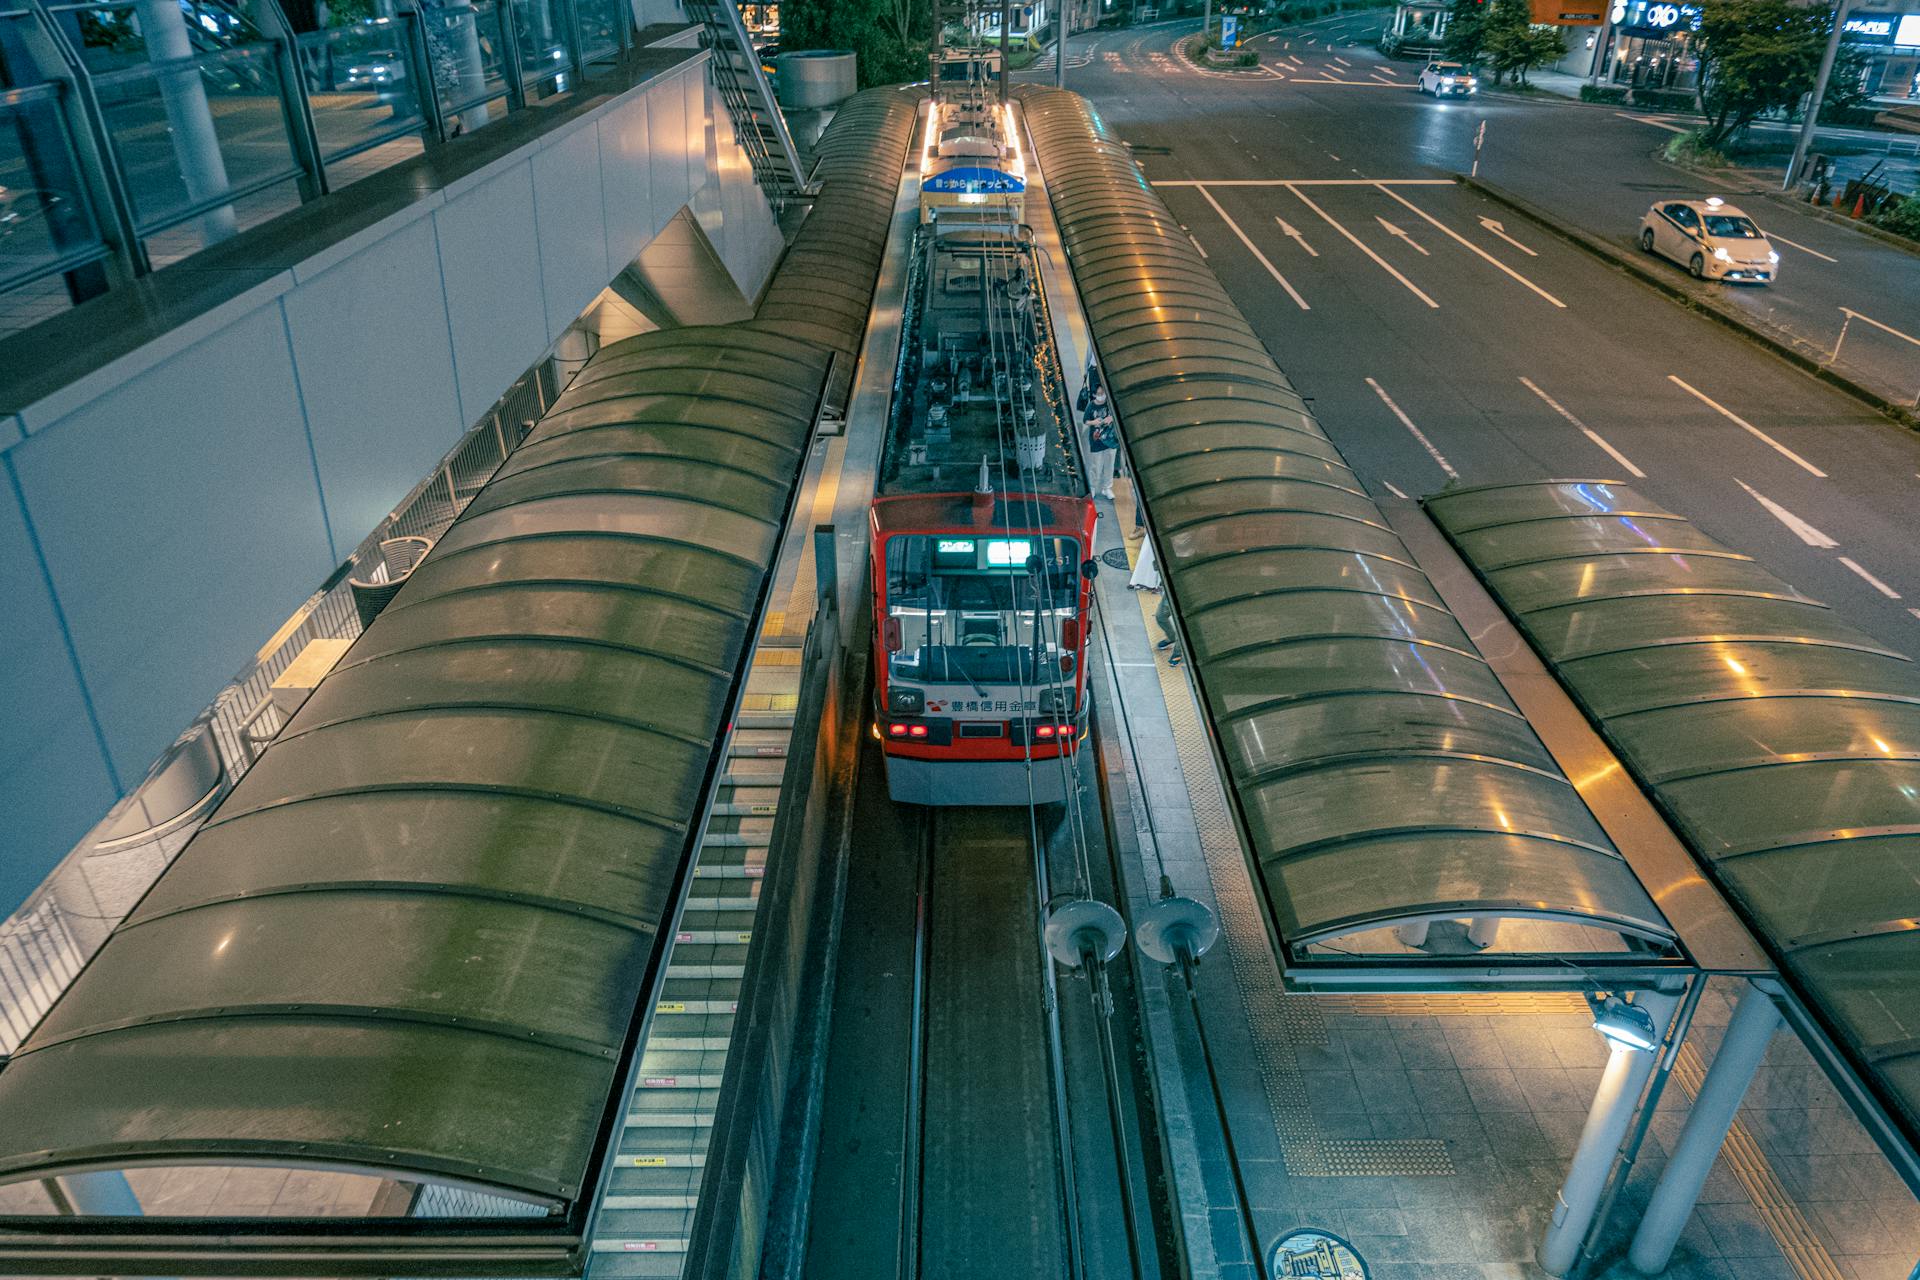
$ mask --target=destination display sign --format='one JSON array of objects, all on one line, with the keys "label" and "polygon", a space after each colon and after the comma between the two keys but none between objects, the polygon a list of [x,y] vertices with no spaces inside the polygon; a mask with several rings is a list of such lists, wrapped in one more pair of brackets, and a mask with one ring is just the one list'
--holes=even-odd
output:
[{"label": "destination display sign", "polygon": [[931,193],[956,194],[1019,194],[1025,192],[1024,178],[1003,171],[980,166],[963,166],[947,170],[925,179],[922,184],[923,191]]}]

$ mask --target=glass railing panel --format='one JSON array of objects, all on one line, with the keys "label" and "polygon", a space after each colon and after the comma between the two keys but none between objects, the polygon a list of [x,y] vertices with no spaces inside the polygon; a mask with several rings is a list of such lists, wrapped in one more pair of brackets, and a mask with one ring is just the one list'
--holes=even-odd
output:
[{"label": "glass railing panel", "polygon": [[272,45],[254,45],[129,69],[95,78],[96,92],[111,141],[125,175],[138,229],[144,235],[197,218],[204,244],[232,235],[239,227],[299,202],[291,188],[268,200],[249,200],[244,219],[237,202],[299,175],[288,131]]},{"label": "glass railing panel", "polygon": [[620,24],[627,21],[625,0],[577,0],[578,19],[582,37],[582,63],[591,66],[596,63],[610,62],[618,57],[620,44]]},{"label": "glass railing panel", "polygon": [[424,6],[419,10],[441,110],[451,133],[469,132],[505,110],[504,106],[489,108],[488,104],[505,97],[508,91],[497,0],[480,0],[474,4]]},{"label": "glass railing panel", "polygon": [[[427,125],[408,47],[410,32],[404,20],[377,18],[299,36],[300,64],[322,157],[337,184],[341,175],[332,173],[336,163],[402,139],[415,139]],[[381,167],[419,153],[417,140],[373,167]]]},{"label": "glass railing panel", "polygon": [[103,258],[108,251],[83,190],[61,105],[62,86],[51,84],[0,92],[0,291]]},{"label": "glass railing panel", "polygon": [[88,72],[99,76],[153,62],[261,43],[268,38],[239,5],[218,0],[177,0],[170,5],[161,0],[91,0],[82,4],[50,4],[47,11],[77,49]]},{"label": "glass railing panel", "polygon": [[564,24],[557,5],[551,0],[509,0],[523,85],[527,98],[534,100],[565,91],[571,67],[564,35]]}]

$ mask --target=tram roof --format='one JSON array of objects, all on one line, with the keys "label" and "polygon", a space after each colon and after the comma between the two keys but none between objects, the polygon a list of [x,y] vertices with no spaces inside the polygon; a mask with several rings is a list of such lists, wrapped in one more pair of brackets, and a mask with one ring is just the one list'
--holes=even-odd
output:
[{"label": "tram roof", "polygon": [[1566,481],[1456,490],[1428,500],[1426,506],[1644,786],[1650,789],[1699,859],[1865,1072],[1902,1111],[1910,1132],[1920,1131],[1920,823],[1920,665],[1856,629],[1827,608],[1631,487],[1616,483]]},{"label": "tram roof", "polygon": [[[1063,240],[1082,298],[1153,525],[1167,587],[1177,604],[1197,684],[1209,712],[1270,926],[1288,966],[1311,963],[1313,944],[1401,922],[1477,914],[1531,916],[1598,927],[1656,955],[1675,955],[1675,933],[1428,579],[1266,351],[1241,341],[1225,351],[1212,336],[1251,332],[1125,149],[1084,99],[1061,90],[1028,89],[1022,101]],[[1170,277],[1181,282],[1174,306],[1147,308]]]}]

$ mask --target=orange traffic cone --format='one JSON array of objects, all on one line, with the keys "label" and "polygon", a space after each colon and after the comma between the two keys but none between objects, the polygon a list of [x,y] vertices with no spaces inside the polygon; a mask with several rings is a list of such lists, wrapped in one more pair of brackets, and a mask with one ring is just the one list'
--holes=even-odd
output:
[{"label": "orange traffic cone", "polygon": [[1865,194],[1861,194],[1856,201],[1851,216],[1856,219],[1863,218],[1866,209],[1864,195]]}]

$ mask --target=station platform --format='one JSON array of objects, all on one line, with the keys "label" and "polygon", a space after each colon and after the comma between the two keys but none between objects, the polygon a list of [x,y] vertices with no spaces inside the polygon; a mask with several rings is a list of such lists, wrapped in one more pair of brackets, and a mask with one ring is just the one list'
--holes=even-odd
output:
[{"label": "station platform", "polygon": [[[1529,1280],[1546,1275],[1533,1260],[1607,1058],[1606,1043],[1578,993],[1297,993],[1283,989],[1185,670],[1157,649],[1156,597],[1115,569],[1099,578],[1107,681],[1125,733],[1126,801],[1140,841],[1133,851],[1133,910],[1146,908],[1164,871],[1176,892],[1214,907],[1223,935],[1201,966],[1201,992],[1220,1067],[1234,1150],[1263,1243],[1304,1228],[1329,1231],[1353,1243],[1376,1280]],[[1666,1275],[1678,1280],[1908,1280],[1920,1255],[1920,1206],[1791,1031],[1778,1030]],[[1243,1230],[1197,1047],[1171,970],[1164,985],[1142,981],[1189,1252],[1198,1274],[1257,1278]],[[1633,1170],[1599,1239],[1591,1278],[1637,1276],[1621,1255],[1731,1016],[1735,982],[1709,982]],[[1142,539],[1134,530],[1131,486],[1123,479],[1101,529],[1103,559],[1138,563]],[[1463,926],[1435,926],[1427,946],[1470,951]],[[1544,930],[1557,926],[1511,922],[1505,928]]]}]

